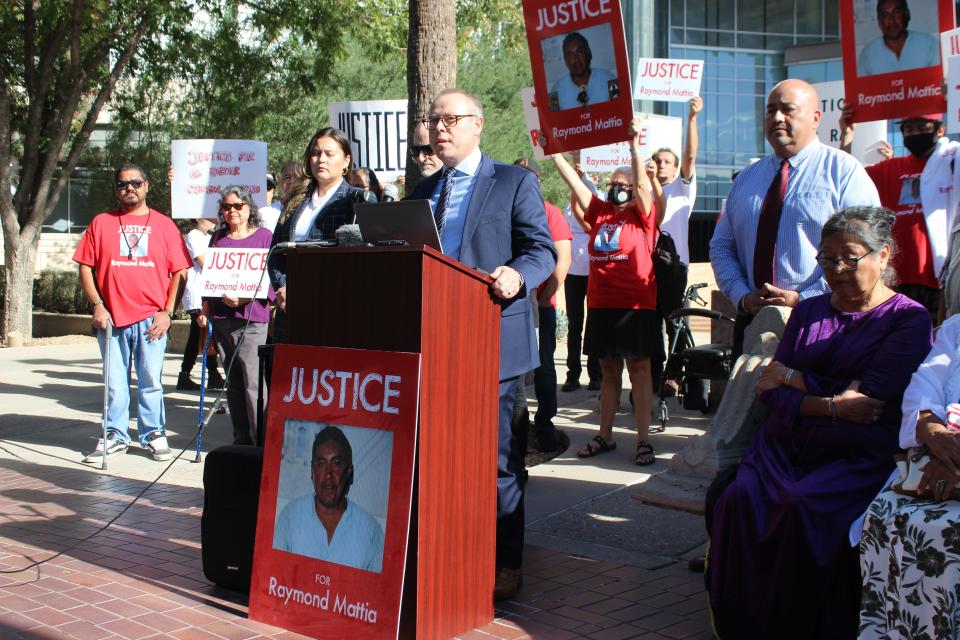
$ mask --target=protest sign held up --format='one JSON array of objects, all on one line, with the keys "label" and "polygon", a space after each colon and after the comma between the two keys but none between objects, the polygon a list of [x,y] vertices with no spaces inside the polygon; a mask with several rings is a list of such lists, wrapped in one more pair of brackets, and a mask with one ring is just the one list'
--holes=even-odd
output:
[{"label": "protest sign held up", "polygon": [[636,80],[633,95],[639,100],[671,101],[686,102],[699,95],[703,74],[703,60],[694,60],[639,58],[636,68]]},{"label": "protest sign held up", "polygon": [[[682,150],[682,123],[681,118],[651,114],[637,114],[645,120],[640,132],[640,155],[647,160],[657,149],[668,148],[679,154]],[[628,142],[584,149],[581,154],[581,163],[585,171],[594,172],[611,172],[618,168],[631,165],[631,156]]]},{"label": "protest sign held up", "polygon": [[333,102],[329,106],[331,125],[347,133],[353,154],[352,158],[354,166],[371,168],[382,182],[392,182],[405,172],[407,145],[407,100],[373,100],[365,101]]},{"label": "protest sign held up", "polygon": [[[817,130],[818,138],[822,143],[835,148],[840,147],[840,137],[839,118],[844,105],[844,83],[840,80],[814,84],[820,101],[821,120]],[[887,120],[878,120],[858,124],[850,153],[867,167],[881,161],[885,158],[878,152],[879,142],[886,141],[887,131]]]},{"label": "protest sign held up", "polygon": [[939,33],[954,28],[954,9],[951,0],[908,0],[884,0],[878,3],[874,0],[840,0],[841,35],[846,102],[854,108],[853,121],[859,122],[940,112],[944,111],[946,104],[942,89],[943,74],[940,61]]},{"label": "protest sign held up", "polygon": [[619,2],[615,0],[593,0],[582,2],[558,2],[554,0],[523,0],[523,7],[540,125],[547,138],[545,152],[549,154],[627,140],[628,124],[633,112],[625,38]]},{"label": "protest sign held up", "polygon": [[222,188],[232,185],[239,185],[248,189],[257,205],[262,207],[265,203],[267,160],[267,144],[253,140],[227,140],[199,139],[195,140],[173,140],[171,146],[171,164],[174,174],[171,188],[172,212],[174,218],[217,218],[219,195]]}]

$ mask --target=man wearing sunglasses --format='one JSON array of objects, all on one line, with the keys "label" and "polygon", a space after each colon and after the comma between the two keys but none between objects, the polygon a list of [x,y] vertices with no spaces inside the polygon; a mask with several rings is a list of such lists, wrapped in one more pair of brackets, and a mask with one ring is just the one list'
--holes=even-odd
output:
[{"label": "man wearing sunglasses", "polygon": [[431,148],[443,165],[443,170],[420,182],[411,197],[430,200],[444,253],[470,266],[488,272],[492,278],[491,293],[501,307],[498,443],[498,501],[495,598],[511,597],[520,587],[524,529],[523,490],[522,480],[524,461],[519,441],[512,433],[513,399],[519,377],[539,366],[538,344],[533,323],[529,294],[553,272],[557,254],[548,228],[545,208],[535,176],[523,168],[495,162],[480,152],[479,141],[484,125],[483,107],[473,95],[458,89],[447,89],[434,99],[424,125],[428,128]]},{"label": "man wearing sunglasses", "polygon": [[422,123],[418,123],[414,130],[412,141],[408,148],[411,157],[417,165],[424,180],[443,168],[443,164],[432,149],[429,138],[429,131]]},{"label": "man wearing sunglasses", "polygon": [[[138,395],[137,428],[140,445],[156,461],[168,460],[172,454],[165,435],[165,415],[161,377],[164,354],[173,311],[182,291],[187,272],[192,262],[179,229],[169,217],[148,207],[145,199],[149,186],[146,172],[139,165],[125,164],[115,172],[115,184],[119,205],[117,209],[96,216],[82,237],[73,256],[79,267],[81,285],[93,309],[92,317],[102,354],[110,350],[108,377],[107,438],[99,440],[94,450],[83,459],[87,463],[100,463],[104,457],[125,452],[130,442],[128,431],[130,395],[129,390],[131,358],[136,372]],[[106,335],[107,326],[113,326],[109,344]]]}]

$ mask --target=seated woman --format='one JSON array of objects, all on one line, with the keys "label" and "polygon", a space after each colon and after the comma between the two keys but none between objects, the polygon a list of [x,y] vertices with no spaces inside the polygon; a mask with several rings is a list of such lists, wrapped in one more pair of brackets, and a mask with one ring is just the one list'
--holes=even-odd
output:
[{"label": "seated woman", "polygon": [[[350,186],[345,179],[352,161],[350,143],[345,133],[337,128],[325,127],[316,131],[304,151],[303,164],[298,169],[296,178],[285,193],[284,207],[273,236],[274,244],[291,241],[322,240],[335,241],[337,228],[352,223],[354,219],[353,205],[357,202],[375,202],[374,194]],[[287,269],[285,252],[272,253],[268,265],[268,273],[275,290],[278,310],[274,319],[274,341],[280,343],[286,340]]]},{"label": "seated woman", "polygon": [[[227,374],[227,400],[234,434],[233,445],[254,445],[256,441],[256,410],[259,364],[258,347],[266,343],[268,325],[270,317],[269,300],[275,296],[270,288],[267,299],[247,298],[226,294],[218,298],[205,297],[198,323],[205,328],[207,320],[211,321],[222,361]],[[270,231],[262,227],[258,209],[249,191],[242,186],[228,186],[221,191],[219,209],[223,221],[211,241],[211,247],[234,249],[269,249],[273,236]]]},{"label": "seated woman", "polygon": [[643,129],[639,117],[630,124],[632,167],[616,169],[611,176],[608,200],[602,200],[593,194],[562,155],[553,156],[560,174],[585,214],[580,221],[590,232],[589,252],[590,256],[587,301],[588,311],[584,344],[585,354],[599,359],[603,378],[601,389],[599,433],[577,452],[581,459],[614,450],[613,423],[620,402],[622,374],[625,364],[630,379],[637,438],[635,463],[646,467],[655,463],[654,448],[648,440],[652,401],[651,358],[663,350],[656,308],[657,293],[651,253],[656,241],[655,209],[651,194],[651,181],[640,158],[638,133]]},{"label": "seated woman", "polygon": [[931,326],[925,308],[892,290],[884,277],[894,246],[890,233],[896,216],[886,209],[862,207],[841,210],[824,224],[817,258],[832,293],[805,299],[793,309],[774,360],[764,369],[758,388],[769,414],[744,454],[734,479],[720,496],[713,511],[707,566],[707,581],[715,630],[721,639],[853,638],[857,634],[860,587],[857,552],[848,542],[849,526],[859,517],[891,472],[901,415],[900,401],[911,375],[929,349]]},{"label": "seated woman", "polygon": [[948,424],[956,420],[954,403],[960,402],[960,316],[954,315],[939,328],[933,349],[914,375],[904,395],[900,446],[905,448],[925,446],[930,456],[917,489],[919,496],[915,498],[893,492],[889,483],[868,508],[860,545],[863,595],[860,617],[860,639],[900,639],[927,638],[939,640],[960,638],[960,500],[946,499],[960,479],[960,431]]}]

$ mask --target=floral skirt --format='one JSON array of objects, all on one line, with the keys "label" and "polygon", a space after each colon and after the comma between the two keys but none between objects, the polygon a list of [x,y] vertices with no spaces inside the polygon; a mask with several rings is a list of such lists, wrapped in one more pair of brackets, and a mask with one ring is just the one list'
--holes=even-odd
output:
[{"label": "floral skirt", "polygon": [[920,638],[934,640],[960,640],[960,502],[914,498],[894,493],[888,485],[873,501],[868,509],[860,545],[863,586],[859,638],[871,640],[912,640]]}]

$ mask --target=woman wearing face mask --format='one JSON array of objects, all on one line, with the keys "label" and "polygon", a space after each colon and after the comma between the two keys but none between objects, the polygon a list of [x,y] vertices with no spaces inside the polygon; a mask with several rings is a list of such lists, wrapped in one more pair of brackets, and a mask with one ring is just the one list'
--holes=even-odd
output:
[{"label": "woman wearing face mask", "polygon": [[[957,144],[946,139],[941,114],[931,114],[906,118],[900,122],[904,147],[909,151],[908,155],[890,158],[865,168],[878,190],[882,205],[898,214],[892,237],[900,249],[892,260],[900,281],[894,289],[925,306],[936,326],[940,295],[940,275],[947,255],[949,232],[945,211],[952,211],[952,163]],[[849,121],[853,114],[853,108],[844,108],[840,124],[843,144],[852,145],[854,129]]]},{"label": "woman wearing face mask", "polygon": [[[345,179],[352,161],[350,143],[345,133],[337,128],[326,127],[318,130],[307,145],[296,179],[285,194],[284,209],[273,236],[274,243],[292,241],[323,240],[335,240],[335,232],[342,225],[351,223],[353,219],[353,205],[357,202],[375,202],[373,194],[350,186]],[[274,320],[274,342],[285,342],[285,312],[287,301],[286,255],[282,252],[273,252],[268,264],[268,271],[272,284],[276,291],[278,310]]]},{"label": "woman wearing face mask", "polygon": [[631,381],[637,439],[635,462],[643,467],[655,463],[654,450],[648,439],[652,398],[651,357],[661,349],[656,311],[656,291],[651,254],[655,239],[656,223],[650,181],[640,157],[639,134],[642,124],[638,118],[630,124],[632,167],[617,169],[611,176],[606,201],[594,196],[577,175],[573,167],[560,155],[553,156],[559,171],[585,214],[582,221],[590,230],[590,262],[587,299],[588,312],[584,345],[585,354],[599,358],[602,371],[600,425],[599,433],[578,452],[578,457],[585,458],[615,449],[612,427],[620,399],[622,372],[625,363]]}]

